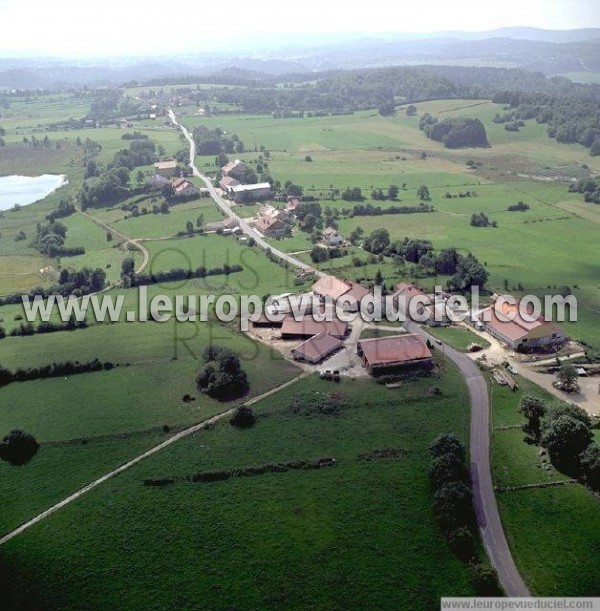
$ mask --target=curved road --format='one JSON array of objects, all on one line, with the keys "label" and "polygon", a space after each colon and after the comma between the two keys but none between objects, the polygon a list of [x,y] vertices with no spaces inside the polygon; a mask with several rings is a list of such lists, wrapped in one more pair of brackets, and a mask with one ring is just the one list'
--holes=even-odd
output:
[{"label": "curved road", "polygon": [[191,168],[193,175],[201,179],[204,183],[211,197],[217,205],[228,217],[236,219],[239,226],[246,235],[254,239],[257,244],[265,250],[269,250],[278,258],[304,271],[311,272],[318,276],[322,276],[326,275],[289,254],[275,248],[264,239],[263,235],[253,228],[245,219],[238,216],[232,209],[227,201],[218,194],[215,187],[209,178],[200,173],[195,164],[195,144],[192,137],[186,128],[178,122],[173,110],[169,108],[169,116],[171,121],[175,126],[179,127],[190,146],[190,160],[189,167]]},{"label": "curved road", "polygon": [[[471,406],[470,441],[471,473],[475,508],[478,525],[485,548],[492,564],[498,573],[500,583],[509,597],[529,597],[530,593],[517,568],[508,545],[501,521],[494,491],[490,467],[490,408],[487,384],[477,365],[465,355],[445,345],[444,352],[459,368],[468,386]],[[190,166],[194,175],[203,180],[212,198],[227,216],[236,218],[242,230],[265,249],[269,249],[278,257],[304,270],[314,269],[286,253],[275,249],[264,240],[261,235],[246,222],[234,213],[224,199],[220,197],[211,181],[200,173],[195,165],[195,143],[186,128],[178,122],[172,109],[168,109],[171,122],[181,129],[190,146]],[[407,330],[421,334],[435,343],[435,339],[413,322],[408,322],[403,325]]]},{"label": "curved road", "polygon": [[[499,577],[500,582],[507,596],[512,597],[530,597],[530,593],[516,566],[506,539],[499,513],[492,480],[490,465],[490,407],[487,384],[484,377],[476,364],[466,355],[444,344],[443,351],[459,368],[468,386],[471,408],[470,439],[470,466],[475,508],[478,525],[487,554]],[[434,345],[437,340],[413,322],[407,322],[403,325],[408,331],[420,334],[430,340]]]}]

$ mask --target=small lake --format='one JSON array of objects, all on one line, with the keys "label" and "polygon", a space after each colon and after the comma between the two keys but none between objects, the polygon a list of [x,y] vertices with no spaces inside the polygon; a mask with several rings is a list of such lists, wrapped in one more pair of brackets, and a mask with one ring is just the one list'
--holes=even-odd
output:
[{"label": "small lake", "polygon": [[26,205],[42,199],[67,182],[64,175],[45,174],[40,176],[34,177],[14,175],[10,176],[0,176],[0,211],[11,209],[15,204]]}]

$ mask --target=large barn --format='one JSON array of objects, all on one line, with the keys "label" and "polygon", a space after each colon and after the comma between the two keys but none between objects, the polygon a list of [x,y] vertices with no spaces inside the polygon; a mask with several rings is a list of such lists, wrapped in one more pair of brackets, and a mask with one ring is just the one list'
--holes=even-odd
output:
[{"label": "large barn", "polygon": [[292,354],[295,359],[313,364],[317,364],[341,348],[344,345],[342,340],[332,336],[328,333],[320,333],[302,343],[292,350]]},{"label": "large barn", "polygon": [[[525,320],[519,311],[519,302],[511,304],[502,301],[500,312],[496,312],[496,304],[480,312],[479,319],[484,330],[511,349],[517,351],[532,350],[559,345],[566,341],[567,337],[563,330],[554,322],[544,320],[543,316],[539,316],[536,320],[531,321]],[[512,320],[502,320],[498,315],[512,318]]]},{"label": "large barn", "polygon": [[362,364],[369,373],[376,375],[383,373],[387,370],[412,366],[431,366],[433,361],[432,353],[421,335],[415,334],[404,334],[400,335],[360,340],[357,345],[357,353],[362,359]]}]

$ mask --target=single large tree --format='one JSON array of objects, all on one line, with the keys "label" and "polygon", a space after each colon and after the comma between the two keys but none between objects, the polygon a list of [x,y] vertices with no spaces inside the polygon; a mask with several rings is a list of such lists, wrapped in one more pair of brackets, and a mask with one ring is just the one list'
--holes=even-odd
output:
[{"label": "single large tree", "polygon": [[546,407],[543,401],[538,397],[530,395],[525,395],[520,402],[519,411],[526,417],[528,422],[524,426],[524,430],[534,441],[538,442],[541,435],[541,421],[546,413]]},{"label": "single large tree", "polygon": [[549,424],[544,426],[541,441],[542,445],[547,448],[552,462],[558,467],[570,473],[575,473],[579,471],[580,467],[579,459],[581,454],[590,444],[592,440],[591,429],[579,420],[567,415],[561,415],[551,420]]},{"label": "single large tree", "polygon": [[39,449],[39,445],[35,438],[30,434],[20,429],[14,429],[5,436],[0,443],[0,459],[4,460],[12,465],[19,466],[26,464],[33,458]]}]

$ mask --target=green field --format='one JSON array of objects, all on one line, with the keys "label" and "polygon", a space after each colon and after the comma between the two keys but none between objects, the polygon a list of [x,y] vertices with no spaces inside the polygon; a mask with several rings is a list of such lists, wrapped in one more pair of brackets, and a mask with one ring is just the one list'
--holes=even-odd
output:
[{"label": "green field", "polygon": [[[434,609],[441,595],[472,595],[465,566],[452,556],[432,517],[426,446],[439,432],[454,431],[466,441],[469,427],[466,387],[448,362],[441,377],[412,381],[393,391],[370,380],[344,380],[339,386],[311,377],[255,405],[259,418],[255,428],[241,432],[224,423],[177,443],[60,511],[3,547],[0,582],[8,608],[87,609],[367,609]],[[546,127],[531,121],[519,132],[508,132],[491,120],[503,107],[484,100],[443,100],[418,104],[418,115],[479,117],[486,127],[491,149],[447,150],[418,130],[418,117],[406,117],[403,107],[391,118],[371,110],[350,115],[286,119],[239,114],[203,117],[191,106],[178,111],[186,126],[220,127],[244,140],[248,148],[267,147],[269,173],[283,184],[289,179],[340,213],[340,230],[346,237],[359,225],[367,233],[385,226],[394,241],[406,236],[430,239],[437,249],[451,246],[476,255],[490,271],[489,290],[543,293],[567,285],[579,299],[580,323],[564,325],[569,333],[600,349],[600,293],[596,242],[600,209],[568,191],[569,180],[600,169],[600,160],[578,145],[558,144],[546,136]],[[10,384],[0,390],[0,432],[21,426],[43,442],[38,456],[25,468],[0,467],[5,491],[0,529],[5,532],[161,440],[168,434],[235,406],[200,395],[194,386],[202,350],[212,342],[238,351],[254,397],[299,375],[299,369],[272,349],[241,334],[236,324],[217,324],[211,312],[210,323],[124,323],[91,323],[88,329],[0,340],[0,364],[11,369],[98,358],[117,364],[115,370]],[[6,144],[0,158],[0,174],[66,173],[69,183],[42,201],[0,216],[0,296],[55,283],[62,268],[101,267],[112,285],[119,282],[123,258],[134,255],[136,266],[143,261],[140,251],[124,252],[123,241],[139,238],[150,257],[144,273],[241,265],[242,272],[148,286],[148,295],[269,294],[306,290],[294,273],[268,260],[260,249],[240,244],[233,236],[211,235],[175,237],[202,214],[205,224],[223,217],[208,197],[173,206],[167,215],[150,212],[162,196],[144,194],[62,219],[68,230],[66,246],[85,246],[85,255],[50,260],[29,247],[37,226],[63,197],[77,193],[84,175],[84,152],[76,140],[90,138],[103,146],[96,160],[104,164],[128,144],[117,125],[60,131],[50,124],[86,115],[90,102],[74,94],[36,95],[12,103],[2,116]],[[498,494],[502,519],[519,567],[535,594],[598,595],[596,555],[600,542],[597,500],[578,484]],[[521,423],[516,404],[523,392],[542,392],[521,379],[519,393],[493,386],[493,476],[499,487],[563,479],[561,473],[543,470],[537,448],[524,444],[519,429],[498,430]],[[164,488],[144,487],[143,478],[333,456],[339,463],[330,469],[272,474],[211,484],[180,483]],[[368,261],[369,254],[357,245],[345,256],[318,265],[330,273],[369,284],[380,270],[388,287],[404,279],[429,289],[446,278],[423,277],[413,267],[384,260]],[[342,212],[353,207],[332,190],[360,186],[367,202],[386,207],[391,203],[371,201],[371,190],[399,185],[401,205],[417,205],[416,188],[428,185],[435,213],[353,217]],[[160,120],[136,120],[133,125],[172,155],[185,146],[178,131]],[[300,395],[313,405],[326,393],[344,406],[338,415],[296,416],[289,403]],[[310,236],[295,228],[293,237],[271,243],[309,263]],[[479,338],[464,328],[434,329],[430,332],[461,351]],[[397,460],[362,461],[358,455],[375,449],[400,447],[408,453]],[[0,307],[0,323],[8,332],[19,324],[20,305]],[[108,295],[123,295],[125,309],[138,311],[137,291],[114,286]],[[483,211],[499,223],[497,228],[471,228],[470,216]],[[22,138],[47,135],[53,146],[33,149]],[[210,175],[216,171],[214,155],[197,159],[198,168]],[[531,207],[527,212],[507,212],[507,206],[522,200]],[[260,153],[256,150],[239,155],[252,165]],[[238,209],[245,218],[257,212],[256,205]],[[368,328],[365,337],[390,332]],[[148,88],[130,88],[129,93],[138,96]],[[19,230],[28,238],[14,242]],[[137,203],[140,215],[126,208]],[[477,196],[457,197],[467,190]]]},{"label": "green field", "polygon": [[466,352],[469,345],[475,343],[481,345],[483,349],[489,347],[489,342],[467,329],[462,327],[428,327],[427,332],[459,351]]},{"label": "green field", "polygon": [[[220,126],[248,141],[254,141],[270,149],[269,172],[283,182],[288,179],[302,185],[306,193],[320,197],[322,206],[343,209],[353,208],[354,203],[331,198],[330,188],[362,187],[367,202],[385,207],[390,204],[370,201],[371,190],[395,184],[401,187],[400,198],[404,205],[417,205],[416,188],[425,183],[429,188],[435,213],[341,218],[340,231],[346,236],[359,225],[368,233],[385,225],[393,240],[407,236],[430,239],[436,248],[453,247],[474,253],[490,272],[489,289],[501,291],[505,282],[515,292],[520,284],[526,292],[550,292],[557,287],[569,285],[580,302],[583,324],[569,326],[570,334],[600,348],[600,296],[594,247],[600,215],[593,204],[584,204],[580,195],[567,192],[569,177],[581,176],[585,166],[600,172],[600,162],[579,145],[559,144],[547,137],[544,126],[531,121],[519,132],[509,132],[491,120],[503,107],[487,101],[438,101],[417,104],[418,116],[427,111],[440,118],[464,116],[482,119],[492,148],[447,150],[439,143],[428,140],[418,128],[419,117],[406,117],[401,108],[393,118],[366,111],[352,115],[298,119],[274,119],[262,116],[242,115],[227,117],[184,117],[183,122],[190,127],[198,124]],[[350,278],[361,277],[362,269],[352,269],[352,255],[365,255],[354,247],[350,256],[321,263],[318,267]],[[293,237],[273,243],[289,253],[312,248],[308,235],[296,230]],[[498,223],[498,228],[477,228],[469,226],[472,213],[484,212]],[[508,212],[506,207],[521,200],[531,206],[527,212]],[[477,192],[477,197],[445,197],[469,190]],[[470,159],[481,164],[475,172],[465,164]],[[314,162],[303,161],[308,152]],[[424,150],[429,157],[420,159]],[[311,261],[306,253],[300,258]],[[396,274],[389,268],[386,275]]]},{"label": "green field", "polygon": [[[568,484],[554,488],[531,489],[500,493],[497,497],[502,520],[515,559],[533,593],[542,596],[598,596],[600,592],[597,576],[597,555],[589,552],[600,547],[600,504],[595,496],[580,484]],[[530,382],[519,376],[519,390],[513,393],[505,387],[493,385],[492,397],[493,415],[492,459],[494,483],[498,486],[515,486],[564,480],[569,478],[554,469],[544,470],[538,447],[526,444],[523,440],[524,435],[520,428],[497,429],[521,424],[523,420],[518,411],[518,403],[523,394],[535,394],[551,402],[552,398]]]},{"label": "green field", "polygon": [[[465,386],[451,365],[443,377],[407,385],[401,395],[371,381],[348,381],[336,386],[313,377],[255,406],[259,419],[253,429],[239,432],[226,422],[177,444],[74,503],[5,546],[2,585],[7,608],[43,600],[46,607],[67,609],[88,608],[162,609],[176,603],[180,609],[206,608],[207,592],[213,609],[363,609],[368,608],[433,609],[442,594],[470,594],[466,567],[453,557],[438,531],[430,509],[427,443],[441,431],[453,430],[463,437],[468,429]],[[142,479],[324,456],[337,458],[338,465],[326,470],[272,474],[211,484],[178,484],[163,489],[143,487]],[[330,392],[343,405],[338,415],[298,415],[290,412],[290,400]],[[365,462],[357,458],[365,452],[387,447],[407,449],[402,458]],[[427,389],[433,382],[443,390],[440,397],[428,397]],[[156,579],[166,570],[169,576],[156,588]],[[52,559],[43,579],[38,572]],[[94,580],[82,578],[94,570]]]}]

